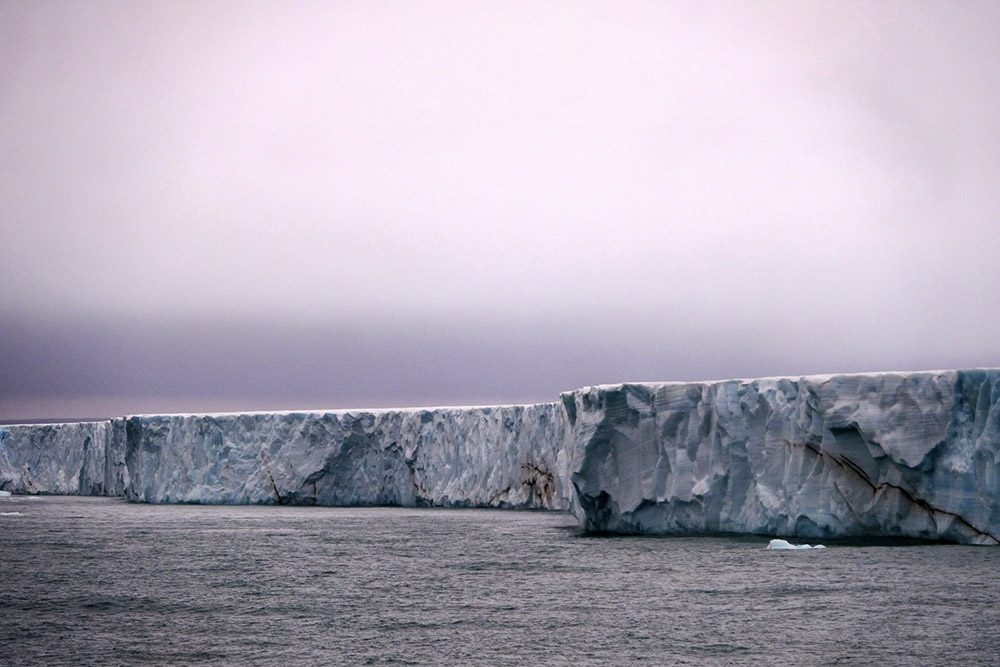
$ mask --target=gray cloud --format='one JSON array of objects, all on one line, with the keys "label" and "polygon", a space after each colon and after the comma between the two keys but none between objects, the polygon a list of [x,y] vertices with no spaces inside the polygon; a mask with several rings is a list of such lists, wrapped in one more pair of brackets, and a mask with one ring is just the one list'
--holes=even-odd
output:
[{"label": "gray cloud", "polygon": [[0,334],[0,418],[52,411],[140,410],[535,400],[591,382],[997,364],[1000,287],[995,214],[1000,208],[1000,125],[994,119],[1000,92],[1000,11],[994,3],[730,3],[566,3],[277,4],[259,3],[62,4],[0,3]]}]

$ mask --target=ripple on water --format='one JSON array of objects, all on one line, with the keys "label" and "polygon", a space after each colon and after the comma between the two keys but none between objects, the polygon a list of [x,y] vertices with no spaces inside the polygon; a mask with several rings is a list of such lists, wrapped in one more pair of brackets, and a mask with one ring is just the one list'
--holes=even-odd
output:
[{"label": "ripple on water", "polygon": [[776,659],[795,664],[957,664],[990,662],[1000,645],[996,628],[1000,627],[1000,549],[938,545],[831,544],[820,559],[807,552],[779,555],[766,550],[767,538],[617,539],[582,535],[569,515],[493,511],[128,505],[111,499],[47,497],[34,505],[29,515],[4,521],[0,552],[4,583],[0,590],[0,648],[18,664],[491,664],[758,664]]}]

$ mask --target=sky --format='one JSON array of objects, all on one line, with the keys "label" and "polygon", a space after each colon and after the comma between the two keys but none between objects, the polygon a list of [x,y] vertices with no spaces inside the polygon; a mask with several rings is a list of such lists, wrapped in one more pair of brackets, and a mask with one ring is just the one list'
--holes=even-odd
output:
[{"label": "sky", "polygon": [[129,2],[0,0],[0,420],[97,418],[142,413],[513,403],[555,400],[560,391],[601,383],[1000,366],[1000,2]]}]

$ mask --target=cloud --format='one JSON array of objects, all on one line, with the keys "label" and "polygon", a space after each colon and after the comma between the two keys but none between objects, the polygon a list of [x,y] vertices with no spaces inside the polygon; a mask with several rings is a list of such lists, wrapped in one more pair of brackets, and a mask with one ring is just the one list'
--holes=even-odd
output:
[{"label": "cloud", "polygon": [[[494,383],[496,396],[536,397],[558,382],[541,382],[542,373],[573,383],[645,378],[995,363],[998,347],[985,336],[1000,315],[1000,267],[993,261],[1000,129],[994,118],[1000,87],[1000,12],[994,3],[938,4],[465,3],[365,4],[164,3],[151,7],[115,2],[0,5],[0,154],[0,312],[11,327],[34,328],[18,347],[30,357],[54,346],[72,351],[28,367],[8,358],[3,384],[71,398],[91,391],[85,378],[102,377],[102,391],[145,391],[141,382],[103,375],[113,356],[99,340],[118,331],[126,350],[144,338],[138,327],[188,330],[185,349],[166,345],[148,353],[171,379],[156,390],[172,396],[185,381],[167,372],[188,354],[201,361],[189,379],[200,395],[224,396],[260,382],[252,368],[312,368],[290,354],[270,363],[266,353],[286,346],[340,359],[328,372],[346,374],[361,388],[368,368],[373,389],[330,395],[311,379],[274,397],[393,401],[394,362],[447,346],[467,350],[467,363],[441,370],[441,386],[420,395],[416,369],[399,401],[490,394],[461,379],[461,369],[499,366],[503,337],[526,331],[517,353],[535,373],[505,375]],[[237,336],[232,345],[255,355],[236,357],[206,332],[231,324],[269,332],[254,344]],[[379,342],[369,359],[352,343],[318,342],[311,332],[344,332]],[[402,322],[426,328],[427,341],[410,345],[392,336]],[[565,357],[569,342],[595,332],[582,355]],[[92,332],[78,348],[66,347],[64,329]],[[556,374],[544,359],[561,359],[581,372]]]}]

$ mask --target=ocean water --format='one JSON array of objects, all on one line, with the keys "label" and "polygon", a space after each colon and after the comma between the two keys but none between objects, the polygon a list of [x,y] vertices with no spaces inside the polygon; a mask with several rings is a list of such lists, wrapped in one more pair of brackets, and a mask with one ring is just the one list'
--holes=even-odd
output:
[{"label": "ocean water", "polygon": [[1000,660],[1000,548],[930,544],[884,545],[837,543],[816,551],[768,551],[766,538],[614,538],[583,535],[570,515],[559,513],[438,509],[175,506],[136,505],[105,498],[0,498],[0,665],[258,664],[262,665],[387,664],[508,665],[995,664]]}]

